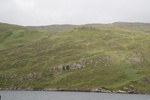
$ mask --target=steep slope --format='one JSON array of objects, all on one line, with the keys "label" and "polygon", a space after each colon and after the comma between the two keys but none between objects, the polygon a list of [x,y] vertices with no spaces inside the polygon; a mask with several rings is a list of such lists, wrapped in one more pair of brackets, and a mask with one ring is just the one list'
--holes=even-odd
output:
[{"label": "steep slope", "polygon": [[32,30],[23,26],[13,25],[2,23],[0,23],[0,50],[8,49],[14,47],[18,47],[23,46],[27,44],[38,40],[46,36],[46,34],[40,32],[35,30]]},{"label": "steep slope", "polygon": [[142,32],[132,31],[125,29],[111,27],[105,26],[84,25],[62,31],[55,34],[48,38],[42,39],[41,40],[27,45],[19,48],[10,49],[0,52],[0,88],[5,89],[43,89],[52,88],[63,89],[84,90],[103,89],[107,89],[112,91],[123,90],[131,92],[150,92],[150,80],[149,82],[150,76],[149,72],[150,68],[150,54],[149,56],[150,48],[150,34]]}]

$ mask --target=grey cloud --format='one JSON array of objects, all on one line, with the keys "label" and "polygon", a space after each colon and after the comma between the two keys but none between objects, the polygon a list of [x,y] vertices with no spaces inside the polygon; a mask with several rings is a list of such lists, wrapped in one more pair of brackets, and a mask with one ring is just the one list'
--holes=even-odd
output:
[{"label": "grey cloud", "polygon": [[96,23],[110,23],[119,21],[126,22],[126,21],[131,22],[145,22],[150,23],[150,11],[149,13],[150,8],[149,3],[150,5],[150,0],[0,0],[0,22],[4,22],[17,24],[24,25],[38,25],[59,24],[75,24]]}]

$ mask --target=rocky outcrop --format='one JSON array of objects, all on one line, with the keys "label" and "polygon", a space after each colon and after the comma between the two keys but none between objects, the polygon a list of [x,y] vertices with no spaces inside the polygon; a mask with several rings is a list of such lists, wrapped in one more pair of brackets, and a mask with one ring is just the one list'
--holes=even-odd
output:
[{"label": "rocky outcrop", "polygon": [[84,67],[85,67],[86,63],[83,61],[79,61],[78,63],[74,63],[70,65],[60,65],[52,67],[52,70],[58,69],[59,70],[71,70],[78,69]]},{"label": "rocky outcrop", "polygon": [[145,79],[144,77],[144,81],[150,83],[150,77],[146,77]]},{"label": "rocky outcrop", "polygon": [[122,90],[118,90],[117,93],[128,93],[126,91]]},{"label": "rocky outcrop", "polygon": [[103,65],[104,67],[108,67],[112,65],[111,63],[113,62],[113,58],[112,58],[109,56],[103,56],[101,57],[96,58],[87,60],[81,60],[77,62],[70,64],[68,64],[64,65],[66,64],[62,64],[54,66],[53,66],[51,70],[73,70],[82,68],[87,66],[91,66],[95,67],[99,65]]},{"label": "rocky outcrop", "polygon": [[127,61],[125,61],[133,66],[145,67],[143,66],[145,65],[144,62],[147,61],[147,55],[144,54],[140,52],[133,52],[129,53],[128,57],[129,55],[129,57]]},{"label": "rocky outcrop", "polygon": [[92,89],[91,92],[98,92],[107,93],[111,93],[111,91],[109,90],[104,89],[100,88],[95,88],[97,89]]}]

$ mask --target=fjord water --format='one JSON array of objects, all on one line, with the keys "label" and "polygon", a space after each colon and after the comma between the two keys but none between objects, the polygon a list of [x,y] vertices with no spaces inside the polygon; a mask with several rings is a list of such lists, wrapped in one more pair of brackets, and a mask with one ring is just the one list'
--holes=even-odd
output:
[{"label": "fjord water", "polygon": [[99,93],[83,92],[60,92],[44,91],[0,91],[1,99],[2,100],[150,100],[150,95],[133,94],[121,94],[105,93]]}]

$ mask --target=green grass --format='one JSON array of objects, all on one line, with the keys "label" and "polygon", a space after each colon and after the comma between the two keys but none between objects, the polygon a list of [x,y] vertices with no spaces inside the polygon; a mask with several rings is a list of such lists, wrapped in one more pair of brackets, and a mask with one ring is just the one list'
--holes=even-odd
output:
[{"label": "green grass", "polygon": [[[0,52],[0,88],[13,88],[11,89],[20,88],[24,89],[27,88],[39,89],[48,88],[61,88],[70,89],[91,90],[97,88],[105,88],[114,91],[122,89],[126,87],[130,88],[130,84],[134,86],[138,92],[150,92],[149,88],[149,82],[145,82],[143,79],[146,77],[149,77],[150,59],[149,53],[150,51],[150,35],[145,27],[141,27],[144,31],[139,30],[135,28],[131,29],[125,28],[119,25],[94,25],[68,26],[62,26],[47,28],[39,27],[34,27],[34,31],[31,26],[30,29],[25,27],[11,25],[0,28],[2,36],[0,44],[1,51]],[[74,69],[70,69],[73,64],[78,64],[82,68]],[[63,65],[63,68],[68,68],[68,70],[63,70],[58,67]],[[9,33],[7,28],[15,27]],[[36,30],[43,31],[45,28],[45,32],[40,32]]]},{"label": "green grass", "polygon": [[42,33],[38,31],[29,29],[25,27],[21,26],[14,25],[4,24],[0,24],[0,50],[3,50],[16,47],[20,47],[33,42],[40,40],[42,38],[46,37],[47,35],[46,33]]}]

